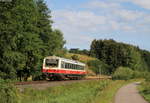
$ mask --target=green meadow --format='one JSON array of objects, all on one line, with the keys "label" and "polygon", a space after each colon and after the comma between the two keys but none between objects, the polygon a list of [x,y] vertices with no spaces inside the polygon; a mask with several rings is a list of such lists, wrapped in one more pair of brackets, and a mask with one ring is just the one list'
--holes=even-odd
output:
[{"label": "green meadow", "polygon": [[130,82],[131,81],[117,80],[119,81],[105,80],[102,81],[96,80],[92,81],[90,81],[78,83],[68,84],[70,85],[65,85],[54,87],[50,87],[46,89],[42,90],[32,89],[34,88],[29,88],[25,89],[23,93],[20,93],[20,102],[23,103],[111,103],[113,102],[113,98],[115,94],[118,89],[119,88],[124,85]]}]

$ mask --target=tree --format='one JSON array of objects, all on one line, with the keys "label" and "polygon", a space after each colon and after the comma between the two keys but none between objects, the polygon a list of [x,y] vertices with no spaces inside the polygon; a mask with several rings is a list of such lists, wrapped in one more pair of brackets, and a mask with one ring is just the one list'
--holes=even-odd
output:
[{"label": "tree", "polygon": [[99,59],[108,65],[112,67],[111,71],[110,71],[111,73],[115,71],[116,69],[117,68],[121,66],[128,67],[129,67],[135,70],[145,71],[148,70],[148,64],[146,62],[147,59],[144,59],[144,55],[143,57],[141,51],[138,47],[131,45],[122,43],[114,41],[115,40],[109,39],[111,40],[93,40],[91,45],[90,54],[90,55],[95,57]]},{"label": "tree", "polygon": [[20,77],[20,81],[23,77],[26,81],[29,76],[34,75],[36,71],[40,71],[43,57],[50,55],[54,55],[58,51],[62,49],[65,42],[63,38],[63,34],[58,30],[52,30],[51,26],[52,20],[51,22],[50,17],[49,10],[43,0],[14,0],[11,2],[6,3],[4,2],[0,2],[0,12],[1,10],[0,17],[0,48],[0,53],[1,51],[0,58],[0,76],[4,78],[5,79],[9,78],[13,79],[17,77]]},{"label": "tree", "polygon": [[112,68],[103,62],[97,59],[98,60],[92,60],[87,62],[89,63],[87,63],[89,67],[89,69],[93,70],[96,74],[101,74],[99,73],[104,74],[108,74],[106,75],[110,74],[110,69]]}]

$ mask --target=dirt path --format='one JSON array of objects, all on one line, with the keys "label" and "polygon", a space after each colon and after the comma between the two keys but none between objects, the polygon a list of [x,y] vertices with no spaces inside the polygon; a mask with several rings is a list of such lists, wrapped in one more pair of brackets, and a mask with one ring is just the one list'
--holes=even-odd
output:
[{"label": "dirt path", "polygon": [[119,89],[115,97],[115,103],[149,103],[145,101],[143,97],[139,94],[137,88],[136,88],[138,84],[139,83],[133,83],[129,84]]}]

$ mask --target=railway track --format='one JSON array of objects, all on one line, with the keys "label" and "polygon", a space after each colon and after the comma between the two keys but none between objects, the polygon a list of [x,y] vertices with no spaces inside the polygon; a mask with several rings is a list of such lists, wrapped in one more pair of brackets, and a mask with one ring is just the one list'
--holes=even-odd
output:
[{"label": "railway track", "polygon": [[24,91],[25,88],[41,89],[39,90],[44,89],[45,89],[45,88],[58,86],[70,84],[79,82],[83,81],[81,82],[87,81],[89,80],[68,80],[66,81],[43,81],[29,82],[20,83],[16,83],[16,87],[20,89],[21,92]]},{"label": "railway track", "polygon": [[96,78],[86,78],[79,80],[69,80],[55,81],[50,81],[46,80],[40,81],[34,81],[20,82],[16,82],[15,85],[26,85],[39,84],[47,83],[58,82],[65,82],[74,81],[78,81],[91,80],[97,80],[101,79],[99,80],[107,79],[111,79],[111,77],[106,77],[108,78],[104,77],[99,77],[101,78],[98,77]]},{"label": "railway track", "polygon": [[16,82],[15,85],[26,85],[35,84],[48,83],[50,81],[45,81],[47,80],[43,81],[33,81],[21,82]]},{"label": "railway track", "polygon": [[74,83],[83,82],[91,80],[100,80],[111,79],[109,78],[84,78],[86,79],[78,80],[70,80],[56,81],[35,81],[23,82],[19,82],[15,83],[16,87],[20,89],[21,92],[24,91],[25,88],[29,88],[40,89],[44,89],[49,87],[53,87],[57,86],[70,84]]}]

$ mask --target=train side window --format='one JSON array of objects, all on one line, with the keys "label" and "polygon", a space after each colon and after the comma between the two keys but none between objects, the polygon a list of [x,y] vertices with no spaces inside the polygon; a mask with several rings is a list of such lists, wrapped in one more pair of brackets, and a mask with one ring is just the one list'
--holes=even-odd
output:
[{"label": "train side window", "polygon": [[81,66],[81,70],[84,70],[84,66]]},{"label": "train side window", "polygon": [[70,66],[68,62],[68,68],[67,66],[68,70]]},{"label": "train side window", "polygon": [[70,69],[70,64],[68,62],[68,69]]},{"label": "train side window", "polygon": [[73,69],[75,69],[75,65],[73,63]]},{"label": "train side window", "polygon": [[73,66],[71,65],[73,64],[70,64],[70,68],[71,70]]},{"label": "train side window", "polygon": [[67,62],[68,66],[67,68],[69,69],[70,67],[69,62],[68,64]]},{"label": "train side window", "polygon": [[77,69],[77,65],[75,65],[75,69]]},{"label": "train side window", "polygon": [[74,69],[74,64],[72,64],[72,69]]},{"label": "train side window", "polygon": [[78,64],[76,69],[78,70],[79,68]]},{"label": "train side window", "polygon": [[81,66],[79,64],[79,70],[81,70]]},{"label": "train side window", "polygon": [[61,68],[64,68],[64,62],[61,62]]},{"label": "train side window", "polygon": [[84,67],[80,66],[80,70],[82,70],[82,68]]},{"label": "train side window", "polygon": [[78,70],[78,65],[76,65],[76,69]]},{"label": "train side window", "polygon": [[70,64],[70,69],[72,69],[72,64]]},{"label": "train side window", "polygon": [[82,70],[82,66],[80,66],[80,70]]},{"label": "train side window", "polygon": [[79,66],[79,70],[81,70],[81,66]]},{"label": "train side window", "polygon": [[70,70],[72,68],[72,64],[70,64]]},{"label": "train side window", "polygon": [[67,63],[65,63],[65,68],[67,68]]},{"label": "train side window", "polygon": [[68,69],[68,63],[66,63],[66,69]]}]

